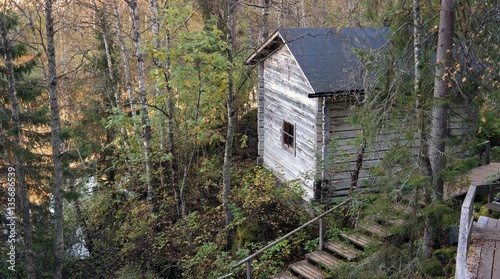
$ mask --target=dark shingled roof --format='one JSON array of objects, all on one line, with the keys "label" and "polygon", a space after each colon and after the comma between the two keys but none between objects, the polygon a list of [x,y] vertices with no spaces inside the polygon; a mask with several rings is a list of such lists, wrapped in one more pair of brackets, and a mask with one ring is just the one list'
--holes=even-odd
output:
[{"label": "dark shingled roof", "polygon": [[284,28],[277,31],[246,60],[246,64],[255,64],[263,60],[274,51],[286,43],[315,92],[309,93],[333,93],[357,91],[362,91],[364,88],[360,70],[360,61],[355,53],[355,49],[379,49],[387,42],[390,31],[388,27],[380,28],[355,27],[338,29],[332,28]]}]

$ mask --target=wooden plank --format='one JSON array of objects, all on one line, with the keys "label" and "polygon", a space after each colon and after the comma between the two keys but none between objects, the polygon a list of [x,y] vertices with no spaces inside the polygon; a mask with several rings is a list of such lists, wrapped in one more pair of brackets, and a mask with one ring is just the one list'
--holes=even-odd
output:
[{"label": "wooden plank", "polygon": [[469,175],[469,180],[473,182],[475,182],[479,184],[484,184],[490,181],[493,181],[499,178],[500,178],[500,163],[492,162],[492,163],[472,169]]},{"label": "wooden plank", "polygon": [[[467,263],[468,269],[471,274],[472,278],[478,278],[478,274],[480,269],[481,258],[481,254],[483,246],[483,241],[479,239],[472,238],[467,259]],[[485,229],[487,225],[489,218],[484,216],[480,216],[475,224],[474,223],[473,229],[477,230],[478,229]]]},{"label": "wooden plank", "polygon": [[477,245],[476,243],[472,243],[472,244],[469,249],[467,260],[467,268],[471,276],[471,278],[477,278],[478,273],[479,269],[479,265],[481,253],[481,244]]},{"label": "wooden plank", "polygon": [[375,222],[369,221],[360,221],[362,222],[358,222],[357,226],[361,229],[362,229],[368,232],[377,237],[381,238],[385,238],[388,234],[386,227],[379,224]]},{"label": "wooden plank", "polygon": [[489,218],[485,216],[479,216],[478,220],[474,227],[477,228],[486,228],[488,223],[488,220]]},{"label": "wooden plank", "polygon": [[350,261],[362,255],[362,251],[359,250],[349,245],[336,241],[331,241],[324,243],[325,247],[324,248],[332,252],[349,261]]},{"label": "wooden plank", "polygon": [[[480,261],[481,262],[478,273],[478,278],[491,278],[492,272],[493,260],[495,249],[495,242],[488,240],[482,242]],[[495,219],[490,218],[489,217],[485,228],[496,228],[497,223]]]},{"label": "wooden plank", "polygon": [[[493,260],[492,273],[492,277],[490,278],[500,278],[500,250],[499,252],[500,246],[500,240],[499,238],[496,242],[495,240],[495,254]],[[496,225],[497,235],[500,235],[499,230],[500,232],[500,224],[499,220],[496,220]]]},{"label": "wooden plank", "polygon": [[472,233],[472,237],[477,240],[487,240],[500,241],[500,229],[498,228],[473,228]]},{"label": "wooden plank", "polygon": [[355,232],[350,234],[346,234],[342,233],[341,236],[346,239],[350,241],[356,245],[361,247],[364,249],[368,248],[371,245],[379,244],[380,242],[377,240],[360,233]]},{"label": "wooden plank", "polygon": [[306,260],[290,265],[290,269],[294,272],[307,279],[320,279],[324,278],[324,276],[321,270],[314,266],[305,261]]},{"label": "wooden plank", "polygon": [[314,252],[306,254],[306,259],[323,267],[331,270],[340,264],[342,261],[336,258],[330,254],[323,251],[314,251]]}]

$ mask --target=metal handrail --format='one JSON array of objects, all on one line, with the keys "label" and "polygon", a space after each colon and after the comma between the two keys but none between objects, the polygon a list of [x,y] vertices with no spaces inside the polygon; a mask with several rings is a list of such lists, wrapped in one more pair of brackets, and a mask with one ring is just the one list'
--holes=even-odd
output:
[{"label": "metal handrail", "polygon": [[[252,269],[251,264],[251,260],[258,256],[270,248],[282,241],[287,239],[293,235],[319,219],[320,228],[319,229],[319,249],[322,250],[324,246],[324,233],[323,217],[329,214],[343,205],[352,200],[348,198],[346,200],[332,208],[326,211],[307,222],[290,232],[280,238],[277,239],[241,261],[231,267],[233,269],[246,263],[247,279],[251,279],[251,275]],[[227,278],[233,275],[233,273],[230,273],[218,278],[218,279],[222,279]]]}]

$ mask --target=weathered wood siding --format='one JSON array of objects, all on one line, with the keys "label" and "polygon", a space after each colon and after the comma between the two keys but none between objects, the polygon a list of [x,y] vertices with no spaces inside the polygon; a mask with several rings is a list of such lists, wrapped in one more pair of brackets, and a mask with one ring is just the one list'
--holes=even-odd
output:
[{"label": "weathered wood siding", "polygon": [[[327,140],[328,147],[328,154],[324,156],[328,177],[326,177],[334,191],[334,195],[347,196],[351,181],[351,176],[356,168],[356,162],[360,144],[357,137],[361,131],[359,127],[355,127],[349,123],[348,118],[355,103],[354,98],[350,97],[332,97],[327,100],[327,118],[329,122],[329,128]],[[416,159],[418,152],[418,147],[420,136],[417,132],[416,116],[412,119],[402,120],[395,125],[399,128],[392,128],[389,122],[385,123],[378,136],[364,150],[362,167],[359,176],[360,184],[366,184],[375,179],[369,175],[370,169],[379,164],[389,150],[396,145],[407,147]],[[463,140],[473,136],[475,131],[475,121],[471,121],[474,117],[474,110],[454,103],[450,106],[448,123],[449,137],[446,148],[447,154],[463,157],[464,153]],[[407,133],[411,133],[413,125],[413,140],[408,139]]]},{"label": "weathered wood siding", "polygon": [[446,153],[460,157],[464,157],[464,150],[470,142],[474,139],[477,128],[477,111],[473,108],[464,104],[463,105],[464,100],[455,100],[451,105],[448,112],[448,139],[449,137],[446,148]]},{"label": "weathered wood siding", "polygon": [[[313,195],[312,187],[315,173],[317,146],[318,99],[308,98],[308,93],[312,92],[310,85],[296,62],[286,45],[265,60],[263,77],[264,81],[263,96],[263,108],[262,137],[263,145],[262,156],[264,164],[277,173],[283,175],[284,180],[302,180],[309,198]],[[295,150],[294,154],[288,151],[282,144],[282,128],[284,120],[295,125]]]},{"label": "weathered wood siding", "polygon": [[[328,146],[329,146],[327,158],[325,162],[328,175],[327,179],[330,183],[330,186],[334,188],[334,195],[347,195],[351,182],[351,176],[356,169],[356,162],[361,145],[357,138],[361,130],[360,127],[355,127],[349,123],[348,118],[355,103],[354,97],[332,97],[327,100],[329,127]],[[361,181],[370,179],[369,174],[369,169],[380,162],[388,148],[385,143],[376,141],[364,149],[363,156],[363,162],[358,179]]]}]

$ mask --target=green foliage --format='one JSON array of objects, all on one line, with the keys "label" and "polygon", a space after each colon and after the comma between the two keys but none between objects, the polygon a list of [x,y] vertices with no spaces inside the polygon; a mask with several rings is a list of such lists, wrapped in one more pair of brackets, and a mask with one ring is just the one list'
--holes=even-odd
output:
[{"label": "green foliage", "polygon": [[152,272],[146,272],[146,273],[141,271],[140,268],[133,266],[127,266],[120,268],[116,275],[117,277],[115,278],[120,279],[157,279],[162,278]]},{"label": "green foliage", "polygon": [[459,212],[455,212],[455,210],[448,205],[443,203],[433,202],[425,207],[423,210],[423,217],[428,219],[435,224],[436,224],[435,229],[439,231],[453,224],[458,220]]},{"label": "green foliage", "polygon": [[[51,162],[44,149],[49,141],[50,132],[46,129],[50,121],[42,77],[42,73],[38,64],[40,55],[34,51],[22,37],[25,19],[6,6],[1,16],[4,18],[10,43],[10,48],[14,61],[14,74],[20,126],[19,130],[13,126],[14,122],[12,110],[13,101],[8,91],[8,84],[5,66],[4,46],[0,44],[0,55],[2,59],[0,66],[0,163],[6,174],[6,166],[15,166],[16,158],[20,160],[24,177],[30,198],[31,223],[33,230],[33,244],[35,271],[37,278],[49,278],[53,276],[49,267],[53,265],[52,230],[51,214],[49,210],[49,194],[51,190],[50,178],[52,173]],[[23,236],[23,223],[21,211],[24,205],[19,202],[20,192],[16,193],[16,213],[17,221],[16,230],[18,234],[16,245],[16,272],[9,271],[5,263],[0,273],[1,278],[26,278],[26,268],[23,255],[25,250]],[[9,251],[6,238],[2,237],[0,247],[1,251]],[[4,193],[0,197],[0,204],[6,205],[8,197]],[[4,264],[7,260],[6,254],[2,252],[0,259]],[[16,144],[18,133],[21,145]],[[5,220],[4,210],[2,210],[1,219]],[[3,184],[7,176],[0,178]]]},{"label": "green foliage", "polygon": [[[240,186],[234,190],[234,202],[240,206],[242,214],[240,219],[235,219],[237,224],[248,220],[259,225],[262,235],[260,240],[269,240],[274,238],[278,235],[283,232],[283,228],[288,228],[291,224],[295,224],[303,218],[302,210],[293,211],[299,208],[301,201],[301,193],[285,186],[280,186],[273,174],[269,171],[261,167],[253,167],[241,173]],[[273,212],[283,212],[284,214],[277,215]]]},{"label": "green foliage", "polygon": [[[92,34],[80,42],[66,44],[60,58],[82,58],[83,62],[75,72],[67,71],[74,61],[61,61],[66,68],[61,78],[65,148],[65,178],[69,185],[65,195],[65,243],[68,248],[79,242],[78,229],[86,229],[90,256],[82,259],[68,254],[65,273],[72,278],[214,278],[232,271],[241,276],[244,267],[231,270],[231,266],[265,244],[297,227],[307,219],[298,185],[282,185],[266,169],[249,167],[247,162],[236,161],[233,167],[232,213],[236,216],[231,228],[225,228],[221,203],[221,157],[227,118],[225,107],[228,69],[226,53],[225,31],[221,29],[224,13],[221,6],[202,0],[203,22],[196,5],[188,1],[173,0],[160,3],[161,23],[159,38],[153,38],[148,25],[142,31],[146,68],[150,71],[147,82],[148,110],[152,126],[152,153],[153,175],[157,180],[154,186],[158,207],[152,209],[145,199],[144,152],[140,117],[133,117],[119,60],[115,24],[109,5],[93,7],[91,32],[74,25],[76,32],[63,36],[62,43],[73,34]],[[419,265],[408,251],[408,237],[413,244],[423,226],[422,218],[437,220],[444,227],[454,223],[455,216],[446,205],[430,204],[422,210],[416,205],[430,184],[430,178],[415,167],[413,156],[418,122],[413,113],[416,101],[427,111],[431,102],[433,58],[439,0],[422,2],[424,29],[421,93],[413,94],[412,73],[411,1],[360,1],[357,7],[369,17],[357,21],[381,24],[385,18],[392,20],[392,46],[380,55],[365,51],[359,51],[367,70],[377,73],[379,78],[353,112],[350,122],[363,128],[362,136],[352,141],[357,147],[366,142],[368,148],[375,148],[381,130],[390,129],[403,136],[393,139],[388,155],[373,172],[378,178],[371,186],[378,187],[386,197],[359,195],[351,210],[354,215],[373,219],[392,214],[392,204],[407,199],[403,204],[416,214],[397,232],[395,244],[401,244],[406,251],[388,247],[364,267],[342,267],[344,278],[385,277],[404,278],[420,272],[431,274],[437,262],[429,262],[429,269]],[[48,108],[37,60],[45,58],[38,53],[30,53],[34,46],[15,44],[13,50],[16,60],[15,71],[23,133],[24,148],[14,148],[10,105],[4,74],[0,76],[0,164],[10,165],[15,153],[25,158],[30,194],[37,199],[32,204],[37,276],[50,279],[53,261],[51,217],[49,202],[51,187],[50,156],[44,155],[48,140]],[[459,6],[457,44],[473,50],[481,63],[480,67],[463,67],[454,70],[458,90],[453,94],[480,106],[478,140],[490,139],[495,146],[499,137],[498,121],[498,38],[494,10],[487,1],[474,1]],[[250,46],[244,44],[257,34],[254,17],[249,20],[241,15],[238,27],[238,44],[233,67],[238,99],[237,116],[252,110],[255,86],[250,82],[256,76],[241,64]],[[254,268],[263,277],[276,272],[303,252],[316,249],[315,228],[307,230],[265,252]],[[445,175],[448,180],[477,164],[476,159],[450,161],[452,167]],[[334,239],[343,231],[338,224],[344,213],[339,211],[324,219],[331,224],[328,234]],[[23,18],[9,13],[7,24],[10,33],[24,35]],[[240,149],[252,148],[255,134],[240,129],[236,141]],[[235,228],[234,247],[226,247],[225,232]],[[357,25],[338,13],[339,25]],[[86,176],[97,181],[90,191],[86,185]],[[185,216],[181,216],[181,190],[186,208]],[[112,65],[108,64],[104,39],[108,40],[108,49]],[[85,51],[72,53],[74,44]],[[379,127],[383,120],[390,120],[385,127]],[[75,208],[78,202],[82,206],[79,214]],[[19,277],[24,276],[21,263]],[[8,276],[2,269],[0,277]],[[430,123],[425,115],[425,127]],[[442,253],[448,260],[450,253]],[[250,117],[244,121],[257,121]]]}]

